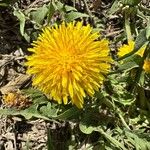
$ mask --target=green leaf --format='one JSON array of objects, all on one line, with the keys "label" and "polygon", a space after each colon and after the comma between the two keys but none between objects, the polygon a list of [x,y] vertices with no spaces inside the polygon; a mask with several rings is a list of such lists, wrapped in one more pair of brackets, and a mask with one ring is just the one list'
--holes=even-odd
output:
[{"label": "green leaf", "polygon": [[49,99],[40,91],[36,89],[31,88],[27,89],[24,89],[21,91],[32,99],[33,104],[45,104],[49,102]]},{"label": "green leaf", "polygon": [[95,130],[99,132],[108,140],[115,146],[120,149],[125,150],[129,150],[125,148],[123,144],[118,141],[106,132],[105,133],[101,127],[99,127]]},{"label": "green leaf", "polygon": [[118,71],[125,71],[123,70],[128,71],[129,71],[133,69],[134,68],[140,67],[139,66],[136,62],[132,61],[133,62],[122,63],[124,64],[119,65],[119,67]]},{"label": "green leaf", "polygon": [[76,11],[78,10],[73,7],[67,5],[63,6],[65,7],[65,11],[67,12],[72,11]]},{"label": "green leaf", "polygon": [[5,116],[14,115],[18,115],[20,113],[15,109],[7,108],[9,109],[6,108],[2,109],[1,107],[0,112],[0,116]]},{"label": "green leaf", "polygon": [[57,10],[62,11],[64,8],[64,4],[59,1],[55,2],[56,11]]},{"label": "green leaf", "polygon": [[9,6],[9,4],[0,2],[0,6],[5,7]]},{"label": "green leaf", "polygon": [[[86,134],[90,134],[95,130],[98,125],[99,127],[99,119],[101,118],[97,117],[97,116],[101,115],[99,114],[99,110],[97,109],[88,109],[87,111],[86,109],[82,116],[82,120],[80,122],[79,127],[82,132]],[[103,124],[103,122],[107,123],[104,121],[105,120],[101,121],[101,124]]]},{"label": "green leaf", "polygon": [[[124,99],[119,97],[119,99],[114,98],[112,97],[114,101],[116,101],[124,105],[125,106],[131,106],[135,101],[136,100],[132,98],[130,99]],[[125,96],[125,93],[124,94]]]},{"label": "green leaf", "polygon": [[80,112],[80,110],[75,107],[71,107],[73,108],[70,108],[66,110],[62,113],[57,116],[56,119],[67,120],[73,118],[74,119],[79,116]]},{"label": "green leaf", "polygon": [[142,134],[144,133],[136,133],[126,130],[125,129],[125,133],[126,137],[132,139],[131,141],[134,146],[135,146],[136,150],[149,150],[150,148],[150,141],[147,140],[150,140],[150,137],[148,133],[145,137],[145,135]]},{"label": "green leaf", "polygon": [[16,116],[21,115],[25,117],[26,119],[30,119],[34,117],[37,118],[46,119],[44,120],[48,120],[50,119],[42,115],[37,111],[37,107],[39,107],[37,105],[33,105],[28,108],[24,110],[19,110],[11,108],[0,109],[0,116]]},{"label": "green leaf", "polygon": [[103,135],[106,139],[112,143],[116,148],[124,150],[127,150],[122,143],[121,143],[114,138],[106,132],[104,132],[102,128],[100,127],[102,126],[96,127],[89,126],[87,127],[86,125],[80,124],[79,126],[81,131],[86,134],[90,134],[94,131],[96,131]]},{"label": "green leaf", "polygon": [[43,95],[43,96],[36,98],[35,98],[32,100],[34,104],[46,104],[50,101],[46,98],[47,97]]},{"label": "green leaf", "polygon": [[139,66],[139,64],[141,60],[141,57],[138,55],[133,55],[129,57],[128,57],[121,62],[122,63],[118,66],[118,68],[119,66],[118,71],[129,71],[133,69],[134,68],[140,67]]},{"label": "green leaf", "polygon": [[11,4],[13,4],[19,0],[2,0],[2,3],[0,0],[0,6],[5,6],[6,7],[10,5]]},{"label": "green leaf", "polygon": [[28,94],[31,98],[35,99],[33,98],[37,98],[43,96],[43,93],[40,91],[36,89],[32,88],[27,88],[29,89],[23,89],[22,92],[26,94],[27,96]]},{"label": "green leaf", "polygon": [[53,142],[51,134],[51,131],[49,127],[47,130],[47,146],[48,150],[54,150]]},{"label": "green leaf", "polygon": [[48,14],[47,20],[48,18],[48,23],[50,23],[50,21],[55,12],[55,7],[54,2],[51,2],[49,6],[48,7],[48,11],[47,16]]},{"label": "green leaf", "polygon": [[34,117],[37,118],[41,118],[47,120],[48,120],[50,119],[40,114],[37,110],[38,105],[33,105],[28,108],[24,110],[19,111],[18,113],[23,116],[27,119],[30,119]]},{"label": "green leaf", "polygon": [[14,13],[14,17],[15,15],[18,19],[20,23],[20,32],[21,34],[26,40],[27,41],[29,42],[30,41],[30,37],[26,34],[28,33],[25,33],[25,23],[26,19],[25,21],[25,15],[19,10],[14,10],[13,15]]},{"label": "green leaf", "polygon": [[148,17],[144,14],[144,11],[140,11],[140,9],[137,9],[137,16],[146,21],[147,21]]},{"label": "green leaf", "polygon": [[146,38],[149,39],[150,39],[150,18],[149,16],[148,21],[146,31]]},{"label": "green leaf", "polygon": [[53,105],[49,102],[46,106],[42,106],[40,109],[40,113],[44,116],[51,118],[53,118],[57,117],[57,115],[58,111],[59,111],[57,107],[56,106],[58,105],[53,104]]},{"label": "green leaf", "polygon": [[135,45],[133,51],[134,53],[138,51],[142,46],[148,42],[148,39],[146,35],[147,33],[147,29],[143,29],[145,30],[142,30],[138,36],[135,41]]},{"label": "green leaf", "polygon": [[139,4],[141,0],[121,0],[121,1],[124,5],[135,6]]},{"label": "green leaf", "polygon": [[49,10],[46,5],[43,5],[43,6],[39,8],[35,11],[31,12],[31,19],[35,21],[37,23],[41,25],[42,25],[43,22],[45,17],[46,17],[47,14]]},{"label": "green leaf", "polygon": [[14,10],[13,14],[17,17],[20,23],[20,32],[23,37],[24,35],[25,21],[25,15],[19,10]]},{"label": "green leaf", "polygon": [[108,13],[108,15],[112,15],[118,11],[120,10],[120,0],[115,0],[113,4],[109,10]]},{"label": "green leaf", "polygon": [[91,134],[95,129],[95,127],[85,125],[85,124],[80,123],[79,126],[80,130],[85,134]]},{"label": "green leaf", "polygon": [[145,80],[145,72],[143,70],[140,76],[139,84],[142,86],[144,86]]},{"label": "green leaf", "polygon": [[84,17],[89,17],[89,15],[83,13],[72,11],[68,13],[65,15],[65,20],[68,22],[70,22],[76,19]]}]

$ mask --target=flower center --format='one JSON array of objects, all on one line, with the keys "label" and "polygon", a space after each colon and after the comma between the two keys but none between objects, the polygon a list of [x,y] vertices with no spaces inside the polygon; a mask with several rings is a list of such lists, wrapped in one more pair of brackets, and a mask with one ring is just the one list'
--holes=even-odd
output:
[{"label": "flower center", "polygon": [[60,57],[60,63],[63,67],[63,68],[67,70],[71,70],[71,69],[78,61],[77,57],[78,58],[79,57],[70,53],[63,53]]},{"label": "flower center", "polygon": [[76,58],[75,55],[72,54],[67,52],[63,52],[65,53],[62,53],[61,58],[60,58],[63,63],[73,63],[71,62],[75,61]]}]

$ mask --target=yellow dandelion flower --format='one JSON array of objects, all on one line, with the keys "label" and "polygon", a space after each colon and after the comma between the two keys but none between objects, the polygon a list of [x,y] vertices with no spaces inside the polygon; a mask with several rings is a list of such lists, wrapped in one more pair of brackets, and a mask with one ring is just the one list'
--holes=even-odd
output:
[{"label": "yellow dandelion flower", "polygon": [[28,68],[27,72],[33,75],[33,85],[40,89],[44,93],[50,98],[56,101],[60,104],[62,103],[67,104],[69,100],[79,108],[83,108],[84,99],[86,95],[92,96],[94,95],[94,91],[98,91],[104,79],[104,75],[107,74],[110,68],[110,62],[112,61],[109,54],[108,40],[104,39],[99,41],[96,39],[100,36],[98,32],[93,33],[91,25],[83,26],[82,22],[77,22],[75,25],[75,22],[65,24],[64,21],[60,26],[56,25],[52,27],[46,27],[43,32],[33,44],[33,47],[28,50],[34,53],[27,57],[27,64]]},{"label": "yellow dandelion flower", "polygon": [[146,71],[144,72],[150,73],[150,59],[148,60],[144,60],[144,64],[143,69]]},{"label": "yellow dandelion flower", "polygon": [[[130,53],[134,48],[135,42],[133,41],[129,41],[128,44],[124,44],[123,46],[118,49],[118,56],[121,57],[127,54],[128,53]],[[145,48],[147,47],[145,46],[141,47],[135,54],[140,55],[142,58]]]},{"label": "yellow dandelion flower", "polygon": [[[130,53],[134,48],[135,42],[133,41],[129,41],[127,46],[127,44],[125,44],[121,47],[118,49],[118,56],[121,57],[128,53]],[[150,73],[150,60],[145,60],[144,62],[143,69],[146,71],[144,72]],[[142,57],[144,53],[146,46],[145,45],[139,49],[135,54],[136,54]]]}]

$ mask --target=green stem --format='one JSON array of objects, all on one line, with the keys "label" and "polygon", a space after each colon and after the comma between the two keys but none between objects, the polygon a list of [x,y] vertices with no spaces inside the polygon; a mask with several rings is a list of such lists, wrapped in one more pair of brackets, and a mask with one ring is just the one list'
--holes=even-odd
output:
[{"label": "green stem", "polygon": [[121,143],[110,135],[106,133],[103,129],[98,127],[97,130],[100,134],[101,134],[108,140],[112,143],[117,147],[120,149],[121,148],[123,150],[127,150]]},{"label": "green stem", "polygon": [[118,115],[120,118],[124,126],[129,130],[132,130],[130,128],[125,121],[123,117],[119,112]]},{"label": "green stem", "polygon": [[[129,130],[132,130],[130,128],[125,121],[122,115],[121,116],[122,112],[121,111],[118,107],[114,106],[114,104],[112,102],[105,99],[105,105],[106,103],[107,107],[112,108],[114,109],[116,113],[117,115],[118,113],[119,118],[120,118],[122,123],[124,126],[125,127]],[[116,108],[117,109],[115,109],[115,108]]]},{"label": "green stem", "polygon": [[125,28],[127,36],[127,38],[128,42],[132,40],[133,40],[131,33],[130,22],[130,17],[128,12],[126,12],[130,10],[128,8],[125,12]]},{"label": "green stem", "polygon": [[147,104],[146,101],[145,93],[143,87],[137,86],[137,90],[139,94],[137,95],[139,95],[138,100],[140,107],[140,108],[145,109],[146,109]]},{"label": "green stem", "polygon": [[147,46],[145,50],[140,64],[139,65],[139,69],[138,69],[133,83],[134,83],[131,89],[132,90],[134,90],[130,92],[134,92],[135,88],[134,88],[137,83],[139,83],[140,78],[143,70],[144,61],[148,55],[150,47],[150,41],[147,45]]}]

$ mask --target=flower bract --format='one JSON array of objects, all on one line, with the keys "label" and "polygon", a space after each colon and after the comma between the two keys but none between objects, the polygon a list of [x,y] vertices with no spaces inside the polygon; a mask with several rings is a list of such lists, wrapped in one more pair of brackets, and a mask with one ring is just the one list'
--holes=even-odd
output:
[{"label": "flower bract", "polygon": [[82,108],[84,103],[84,99],[86,95],[93,96],[95,92],[99,90],[104,79],[110,68],[111,59],[109,55],[109,43],[107,39],[97,40],[100,36],[98,32],[93,32],[92,28],[89,24],[84,26],[82,22],[78,22],[64,23],[64,22],[60,25],[55,25],[52,27],[46,27],[36,41],[33,42],[33,48],[29,48],[29,51],[33,52],[32,56],[28,56],[26,64],[28,68],[27,72],[33,76],[33,85],[40,89],[44,93],[51,99],[56,100],[59,104],[63,103],[67,105],[70,100],[74,104],[79,108]]}]

